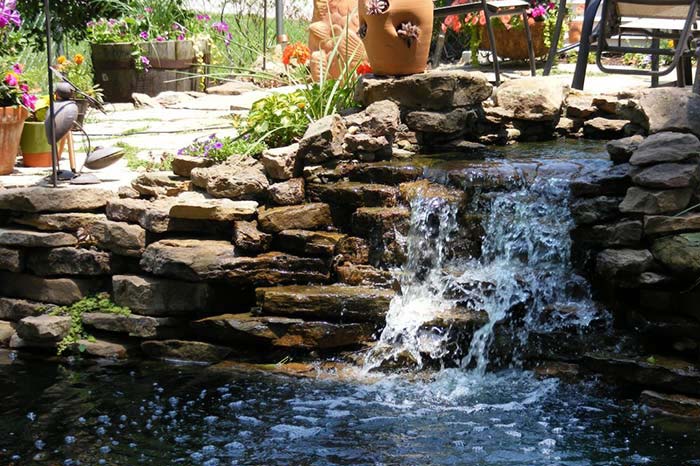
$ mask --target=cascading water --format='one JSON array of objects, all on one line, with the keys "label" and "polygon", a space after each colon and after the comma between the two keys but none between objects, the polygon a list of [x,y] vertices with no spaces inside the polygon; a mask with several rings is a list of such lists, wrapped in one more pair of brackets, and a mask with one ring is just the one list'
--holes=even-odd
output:
[{"label": "cascading water", "polygon": [[[489,362],[489,351],[498,325],[513,319],[519,319],[511,336],[513,349],[525,343],[530,331],[552,329],[563,323],[586,326],[597,314],[584,279],[574,273],[570,265],[570,231],[573,225],[568,205],[568,179],[536,179],[531,185],[505,193],[492,193],[475,198],[474,204],[487,204],[488,215],[483,221],[484,232],[481,258],[466,258],[451,252],[459,232],[459,206],[440,198],[418,197],[411,204],[412,215],[410,231],[406,239],[407,261],[401,272],[402,293],[393,300],[379,342],[368,354],[365,361],[365,370],[371,370],[385,363],[409,357],[421,368],[427,355],[431,359],[445,359],[449,354],[462,367],[475,367],[477,372],[483,373]],[[475,330],[471,342],[461,355],[452,354],[449,349],[450,334],[428,325],[439,315],[448,313],[452,316],[475,311],[487,314],[486,323]],[[516,350],[510,357],[517,360]]]}]

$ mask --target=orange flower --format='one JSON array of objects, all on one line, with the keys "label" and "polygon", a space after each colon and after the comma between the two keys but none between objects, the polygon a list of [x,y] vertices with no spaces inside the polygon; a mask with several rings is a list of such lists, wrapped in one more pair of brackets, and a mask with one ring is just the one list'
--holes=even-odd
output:
[{"label": "orange flower", "polygon": [[365,62],[364,62],[358,66],[357,70],[357,74],[360,75],[371,74],[373,71],[371,65]]},{"label": "orange flower", "polygon": [[78,53],[74,56],[73,60],[77,65],[81,65],[84,61],[84,57],[83,55]]},{"label": "orange flower", "polygon": [[296,65],[303,65],[307,63],[310,58],[311,54],[310,49],[303,43],[298,42],[296,43],[287,45],[283,52],[282,62],[287,66],[291,64]]},{"label": "orange flower", "polygon": [[60,65],[64,64],[67,60],[67,58],[63,55],[62,55],[57,58],[57,63]]}]

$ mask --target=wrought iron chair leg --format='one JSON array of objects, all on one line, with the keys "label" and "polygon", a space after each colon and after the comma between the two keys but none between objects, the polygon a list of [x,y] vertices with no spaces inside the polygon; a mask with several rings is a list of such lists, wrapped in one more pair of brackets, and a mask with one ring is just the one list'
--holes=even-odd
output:
[{"label": "wrought iron chair leg", "polygon": [[483,7],[486,24],[487,33],[489,38],[491,51],[493,60],[493,66],[495,77],[495,82],[496,86],[500,85],[500,69],[496,46],[495,36],[493,30],[491,22],[491,16],[488,5],[486,0],[482,0]]},{"label": "wrought iron chair leg", "polygon": [[[651,59],[651,67],[652,71],[658,72],[659,70],[660,56],[657,54],[652,54]],[[659,76],[652,76],[651,81],[652,88],[659,87]],[[660,48],[660,39],[653,37],[651,44],[652,48]]]},{"label": "wrought iron chair leg", "polygon": [[573,80],[572,84],[572,88],[583,90],[584,87],[589,54],[591,46],[591,42],[596,13],[601,0],[591,0],[587,5],[584,14],[584,18],[581,35],[581,41],[579,47],[579,51]]},{"label": "wrought iron chair leg", "polygon": [[566,0],[560,0],[556,23],[551,40],[550,49],[548,53],[548,57],[542,75],[547,76],[551,73],[558,50],[558,45],[560,40],[564,18],[566,14]]},{"label": "wrought iron chair leg", "polygon": [[530,27],[529,25],[527,12],[523,11],[522,16],[523,18],[524,28],[526,36],[528,52],[530,64],[530,70],[532,76],[536,76],[536,67],[534,51],[532,37]]}]

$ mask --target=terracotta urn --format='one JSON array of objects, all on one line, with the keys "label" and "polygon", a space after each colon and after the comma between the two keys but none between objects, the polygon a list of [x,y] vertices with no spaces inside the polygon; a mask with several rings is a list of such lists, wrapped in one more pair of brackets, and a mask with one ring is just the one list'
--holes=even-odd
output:
[{"label": "terracotta urn", "polygon": [[309,47],[311,51],[310,68],[312,76],[317,82],[322,76],[337,79],[342,74],[344,65],[353,70],[366,59],[364,47],[358,35],[359,18],[356,10],[357,0],[315,0],[313,16],[309,29]]},{"label": "terracotta urn", "polygon": [[13,172],[19,148],[20,141],[25,121],[29,113],[25,108],[16,106],[14,107],[0,107],[0,175],[6,175]]},{"label": "terracotta urn", "polygon": [[434,5],[432,0],[358,0],[358,11],[360,20],[359,31],[374,73],[378,75],[408,75],[425,71],[427,65],[433,28],[433,11]]}]

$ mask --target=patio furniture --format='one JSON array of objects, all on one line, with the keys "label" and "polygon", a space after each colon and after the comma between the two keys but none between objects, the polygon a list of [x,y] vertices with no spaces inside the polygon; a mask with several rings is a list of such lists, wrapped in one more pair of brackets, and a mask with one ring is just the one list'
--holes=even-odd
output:
[{"label": "patio furniture", "polygon": [[[475,13],[483,11],[486,19],[486,27],[493,59],[493,66],[496,85],[500,84],[500,70],[494,34],[490,18],[511,15],[522,15],[524,26],[525,39],[527,40],[530,69],[533,76],[536,74],[536,68],[534,52],[531,33],[528,21],[527,10],[531,7],[528,2],[521,0],[480,0],[467,3],[441,7],[435,7],[434,12],[435,18],[441,18],[453,15],[460,15],[470,13]],[[444,46],[445,35],[441,32],[438,38],[438,41],[433,58],[433,64],[437,66]]]},{"label": "patio furniture", "polygon": [[[583,89],[589,54],[592,49],[596,49],[596,64],[601,71],[608,73],[651,76],[653,86],[658,85],[658,78],[677,70],[677,85],[683,87],[692,80],[690,58],[695,52],[691,46],[691,39],[698,36],[698,0],[591,0],[586,3],[578,58],[572,88]],[[648,54],[652,56],[651,69],[623,68],[616,68],[603,64],[602,57],[605,52]],[[651,44],[637,47],[623,44],[623,37],[648,39]],[[659,69],[660,56],[672,56],[671,63],[663,69]],[[674,41],[674,48],[660,47],[663,39]],[[602,4],[602,10],[598,26],[594,29],[597,11]],[[617,43],[610,43],[613,35],[617,35]]]}]

